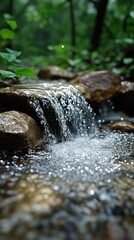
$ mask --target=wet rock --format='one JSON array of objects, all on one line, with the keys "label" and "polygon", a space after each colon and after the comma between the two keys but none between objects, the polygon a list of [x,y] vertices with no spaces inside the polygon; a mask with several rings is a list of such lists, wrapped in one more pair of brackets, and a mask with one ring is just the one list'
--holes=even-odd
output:
[{"label": "wet rock", "polygon": [[0,113],[0,147],[1,149],[12,150],[20,150],[25,149],[32,148],[41,144],[41,141],[43,137],[42,131],[40,129],[37,125],[35,121],[29,116],[23,113],[15,111],[8,111],[10,112],[6,112]]},{"label": "wet rock", "polygon": [[57,66],[49,66],[45,67],[39,70],[38,75],[39,78],[42,79],[65,79],[69,80],[74,78],[76,76],[73,73],[69,72],[66,70]]},{"label": "wet rock", "polygon": [[117,130],[123,132],[134,132],[134,123],[131,122],[126,120],[121,120],[123,121],[115,121],[117,122],[107,124],[103,126],[105,128],[109,128],[111,130]]},{"label": "wet rock", "polygon": [[88,89],[84,84],[76,83],[78,84],[74,84],[75,88],[84,96],[84,98],[88,100],[91,99],[92,95],[91,97],[91,93]]},{"label": "wet rock", "polygon": [[[42,83],[42,84],[25,84],[15,86],[11,88],[6,88],[0,89],[0,110],[1,112],[5,111],[14,110],[18,111],[23,112],[29,115],[34,119],[44,132],[46,137],[48,135],[48,141],[54,139],[57,141],[61,141],[70,138],[72,134],[81,133],[80,131],[83,131],[80,125],[80,121],[82,122],[80,115],[81,109],[85,109],[84,113],[84,117],[86,121],[85,131],[88,131],[87,125],[91,126],[91,123],[93,120],[91,112],[88,110],[87,105],[83,98],[82,98],[80,94],[75,87],[70,84],[63,84],[59,83],[55,84]],[[73,120],[75,116],[81,120],[78,120],[79,127],[75,125],[75,120]],[[66,112],[65,110],[68,106],[68,110]]]},{"label": "wet rock", "polygon": [[62,193],[58,190],[53,189],[58,189],[57,180],[54,179],[55,182],[45,182],[45,177],[40,178],[37,174],[33,173],[34,174],[25,174],[15,183],[12,178],[10,183],[3,186],[0,190],[2,193],[0,209],[1,211],[1,217],[0,222],[2,227],[1,232],[7,240],[16,239],[23,239],[24,234],[26,240],[28,240],[32,233],[32,239],[43,239],[44,237],[55,239],[55,237],[62,240],[67,239],[73,239],[75,235],[77,240],[88,239],[98,239],[96,240],[104,239],[115,240],[119,239],[126,240],[126,239],[133,240],[133,211],[134,207],[133,188],[133,180],[128,177],[116,177],[108,183],[102,184],[102,183],[95,185],[92,183],[87,182],[83,183],[75,183],[69,186],[67,183],[61,182],[62,189]]},{"label": "wet rock", "polygon": [[76,78],[73,82],[78,83],[80,83],[86,86],[86,90],[87,89],[84,95],[86,99],[90,100],[90,101],[99,103],[105,100],[110,98],[116,94],[119,90],[121,86],[120,83],[120,77],[113,73],[113,72],[104,70],[106,71],[99,71],[91,73],[87,73],[80,77]]},{"label": "wet rock", "polygon": [[21,179],[16,185],[16,189],[18,192],[18,196],[20,195],[24,197],[22,197],[16,201],[15,211],[18,212],[26,213],[26,214],[30,213],[38,215],[42,214],[45,215],[51,214],[53,212],[58,208],[62,207],[63,203],[63,199],[61,195],[55,191],[54,190],[51,186],[45,185],[44,183],[40,183],[39,178],[38,180],[38,175],[34,174],[27,174],[29,175],[25,175],[25,179]]},{"label": "wet rock", "polygon": [[[40,127],[44,130],[44,125],[42,126],[40,122],[40,117],[37,113],[38,111],[45,115],[47,115],[47,111],[48,113],[48,118],[50,113],[49,108],[51,107],[49,106],[48,101],[49,95],[60,94],[60,86],[56,88],[55,85],[51,84],[44,83],[42,84],[23,84],[12,86],[14,87],[2,88],[0,90],[0,112],[14,110],[18,111],[23,112],[31,116],[37,122]],[[44,104],[45,102],[47,106],[45,109],[45,113],[42,112],[41,107],[41,103],[40,102],[43,98],[44,100]]]},{"label": "wet rock", "polygon": [[125,93],[129,91],[134,91],[134,83],[132,82],[126,81],[122,81],[121,84],[121,88],[119,90],[120,93]]},{"label": "wet rock", "polygon": [[66,96],[68,92],[68,94],[72,94],[76,92],[76,90],[72,85],[64,84],[59,83],[55,84],[41,83],[43,84],[24,84],[14,85],[13,87],[1,88],[0,91],[0,110],[1,112],[7,110],[13,110],[13,109],[27,113],[30,115],[35,115],[32,113],[32,109],[30,103],[30,99],[31,101],[33,100],[38,101],[42,99],[48,100],[51,96],[57,98],[62,96]]},{"label": "wet rock", "polygon": [[121,88],[119,89],[119,93],[113,98],[115,109],[118,111],[122,111],[129,115],[130,116],[134,116],[134,100],[133,102],[134,96],[134,83],[126,81],[122,81],[121,84]]}]

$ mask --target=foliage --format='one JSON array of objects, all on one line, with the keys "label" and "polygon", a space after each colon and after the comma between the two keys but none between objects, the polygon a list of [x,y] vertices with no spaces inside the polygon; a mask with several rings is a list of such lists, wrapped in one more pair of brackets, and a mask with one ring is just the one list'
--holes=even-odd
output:
[{"label": "foliage", "polygon": [[[7,48],[6,47],[6,52],[0,52],[0,67],[3,69],[0,69],[0,83],[2,83],[3,84],[5,79],[12,79],[13,81],[14,82],[19,81],[20,77],[24,76],[27,77],[36,77],[36,75],[34,71],[34,68],[18,68],[18,65],[22,62],[17,58],[21,55],[21,51],[17,51]],[[6,21],[6,22],[11,29],[11,30],[7,28],[2,28],[0,31],[0,35],[2,39],[3,43],[3,46],[7,44],[7,40],[13,40],[15,36],[14,30],[16,30],[17,26],[17,25],[16,21],[12,19],[12,18],[9,14],[5,14],[4,17]]]},{"label": "foliage", "polygon": [[16,80],[23,76],[28,77],[36,77],[36,75],[34,71],[34,68],[19,68],[17,67],[19,62],[17,57],[21,55],[21,52],[19,51],[15,51],[7,48],[6,51],[8,52],[0,52],[0,63],[1,63],[4,70],[0,70],[0,82],[3,82],[5,78],[6,79],[12,78],[12,79]]},{"label": "foliage", "polygon": [[15,20],[13,19],[11,15],[5,13],[3,16],[3,20],[4,19],[2,28],[0,30],[0,36],[1,44],[3,47],[12,40],[15,39],[15,31],[17,28],[17,24]]},{"label": "foliage", "polygon": [[[3,3],[2,10],[2,14],[4,14],[4,19],[1,24],[0,39],[0,43],[1,53],[10,54],[9,51],[5,52],[5,48],[10,44],[12,44],[12,49],[23,53],[23,64],[29,65],[29,61],[34,66],[57,65],[67,68],[74,71],[79,71],[84,70],[93,71],[103,69],[112,69],[115,73],[120,74],[133,81],[134,65],[134,34],[133,30],[134,20],[134,15],[133,0],[123,1],[125,0],[109,0],[102,29],[101,38],[98,49],[92,52],[91,40],[93,32],[99,4],[102,0],[72,0],[74,5],[76,36],[76,46],[72,48],[71,39],[71,25],[69,4],[70,0],[48,0],[44,1],[40,0],[17,0],[11,2],[15,3],[12,7],[12,18],[9,12],[9,6],[7,2]],[[13,62],[9,60],[14,56],[10,56],[7,61],[8,71],[12,68],[12,62],[17,67],[18,56]],[[13,70],[14,74],[18,75],[21,74],[21,70]],[[73,56],[71,52],[75,53]]]}]

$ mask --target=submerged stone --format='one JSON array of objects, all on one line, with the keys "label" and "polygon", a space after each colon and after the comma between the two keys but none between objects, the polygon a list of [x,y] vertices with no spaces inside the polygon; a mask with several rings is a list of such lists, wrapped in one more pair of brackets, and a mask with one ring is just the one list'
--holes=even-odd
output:
[{"label": "submerged stone", "polygon": [[121,93],[125,93],[129,91],[134,91],[134,83],[132,82],[126,81],[122,81],[121,83],[121,87],[119,91]]},{"label": "submerged stone", "polygon": [[[27,174],[24,179],[20,179],[22,180],[18,182],[15,187],[18,192],[18,195],[24,196],[16,201],[14,212],[20,212],[20,214],[26,214],[30,213],[38,216],[43,214],[44,216],[50,214],[56,210],[58,208],[62,207],[63,203],[63,197],[53,189],[51,187],[40,182],[37,174]],[[32,183],[34,182],[35,184]]]},{"label": "submerged stone", "polygon": [[29,116],[24,113],[19,112],[15,111],[8,111],[10,112],[6,112],[0,113],[0,147],[1,149],[12,150],[20,150],[25,149],[32,148],[41,144],[41,141],[43,137],[43,134],[41,130],[37,125],[35,121]]},{"label": "submerged stone", "polygon": [[120,82],[120,77],[112,72],[110,71],[104,70],[106,71],[98,71],[91,73],[86,73],[82,76],[79,77],[74,80],[75,83],[80,83],[86,86],[87,88],[86,92],[84,94],[85,98],[93,102],[95,102],[99,103],[105,100],[110,98],[116,94],[120,88],[121,87]]},{"label": "submerged stone", "polygon": [[104,125],[104,128],[109,128],[111,130],[117,130],[123,132],[134,132],[134,123],[131,122],[126,120],[120,120],[122,121],[117,121],[113,123],[111,123]]},{"label": "submerged stone", "polygon": [[64,69],[57,66],[49,66],[45,67],[39,70],[38,75],[39,78],[42,79],[64,79],[69,80],[74,78],[75,76],[76,75],[72,73],[67,71],[67,70]]}]

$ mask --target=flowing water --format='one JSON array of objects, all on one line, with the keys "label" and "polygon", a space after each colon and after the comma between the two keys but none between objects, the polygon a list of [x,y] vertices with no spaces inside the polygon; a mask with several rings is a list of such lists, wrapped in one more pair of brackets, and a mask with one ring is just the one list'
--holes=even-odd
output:
[{"label": "flowing water", "polygon": [[[113,240],[128,239],[133,239],[134,199],[134,185],[133,181],[134,173],[134,134],[111,133],[108,131],[99,131],[95,122],[92,111],[83,98],[78,92],[71,88],[67,93],[64,88],[61,95],[48,94],[47,98],[43,98],[39,100],[34,99],[30,99],[30,103],[33,108],[40,119],[41,124],[50,141],[47,145],[35,151],[31,150],[25,153],[9,153],[1,152],[0,161],[0,194],[0,240],[30,239],[72,240],[109,239]],[[46,117],[45,112],[51,114]]]},{"label": "flowing water", "polygon": [[[49,137],[49,141],[53,140],[57,140],[62,141],[71,139],[75,136],[88,136],[91,132],[95,131],[95,125],[94,116],[91,108],[86,102],[79,92],[78,92],[76,88],[71,85],[67,87],[62,85],[58,87],[54,85],[47,84],[47,88],[48,88],[45,92],[45,96],[42,96],[38,99],[32,97],[29,102],[30,102],[31,107],[35,112],[39,119],[44,131]],[[40,94],[41,89],[39,89]],[[37,92],[37,89],[34,90]],[[34,91],[32,88],[32,92]]]}]

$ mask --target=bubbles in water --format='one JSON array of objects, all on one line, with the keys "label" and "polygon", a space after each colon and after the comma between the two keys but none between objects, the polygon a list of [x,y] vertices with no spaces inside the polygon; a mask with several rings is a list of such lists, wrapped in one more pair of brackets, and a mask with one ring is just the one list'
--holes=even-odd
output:
[{"label": "bubbles in water", "polygon": [[41,174],[44,174],[45,178],[51,179],[52,178],[60,178],[70,182],[71,181],[90,181],[97,182],[106,179],[110,180],[110,177],[114,174],[120,172],[120,163],[115,161],[120,159],[122,156],[126,156],[130,155],[133,150],[134,143],[132,140],[132,135],[126,134],[112,133],[108,133],[103,136],[93,137],[93,136],[81,138],[83,137],[75,138],[74,140],[48,146],[48,149],[41,152],[35,153],[30,153],[29,158],[30,159],[32,168]]}]

